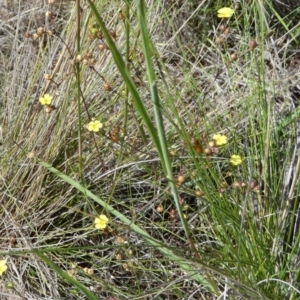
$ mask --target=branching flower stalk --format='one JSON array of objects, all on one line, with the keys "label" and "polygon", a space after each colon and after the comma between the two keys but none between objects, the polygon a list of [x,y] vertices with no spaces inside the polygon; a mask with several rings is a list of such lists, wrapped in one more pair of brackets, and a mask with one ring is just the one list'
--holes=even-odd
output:
[{"label": "branching flower stalk", "polygon": [[[80,76],[81,68],[80,63],[81,62],[77,61],[75,67],[76,78],[77,96],[77,102],[78,124],[78,164],[80,177],[82,181],[83,184],[84,182],[83,173],[82,168],[83,170],[82,161],[82,135],[81,108],[81,93]],[[80,43],[80,15],[81,9],[80,4],[80,0],[76,0],[76,56],[80,54],[81,50]]]}]

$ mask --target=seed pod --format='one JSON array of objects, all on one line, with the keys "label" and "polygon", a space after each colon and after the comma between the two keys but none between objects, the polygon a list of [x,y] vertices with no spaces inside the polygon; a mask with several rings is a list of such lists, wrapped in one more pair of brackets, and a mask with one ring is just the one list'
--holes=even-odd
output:
[{"label": "seed pod", "polygon": [[211,148],[216,146],[216,142],[214,141],[210,141],[208,144],[209,147]]},{"label": "seed pod", "polygon": [[145,60],[144,54],[141,52],[138,54],[138,57],[140,64],[143,64]]},{"label": "seed pod", "polygon": [[257,187],[258,185],[259,184],[255,181],[251,181],[250,184],[250,188],[253,189]]},{"label": "seed pod", "polygon": [[119,141],[120,127],[118,126],[117,126],[113,127],[113,128],[109,134],[110,138],[112,142],[117,142]]},{"label": "seed pod", "polygon": [[47,81],[51,80],[51,75],[49,74],[45,74],[44,76],[45,80],[49,80]]},{"label": "seed pod", "polygon": [[105,44],[101,43],[103,44],[99,44],[98,47],[99,50],[102,51],[106,49],[108,49],[108,48]]},{"label": "seed pod", "polygon": [[86,58],[91,59],[93,57],[92,52],[91,54],[90,52],[86,54]]},{"label": "seed pod", "polygon": [[156,208],[156,210],[158,213],[162,213],[164,211],[164,207],[162,205],[158,205]]},{"label": "seed pod", "polygon": [[216,43],[218,44],[222,44],[224,42],[224,38],[222,36],[218,36],[216,39]]},{"label": "seed pod", "polygon": [[108,83],[104,83],[103,86],[104,90],[109,91],[111,91],[112,88],[111,87]]},{"label": "seed pod", "polygon": [[46,106],[45,107],[45,112],[49,114],[53,112],[56,108],[54,105],[48,105]]},{"label": "seed pod", "polygon": [[228,35],[231,31],[229,27],[228,27],[224,30],[224,34]]},{"label": "seed pod", "polygon": [[211,149],[212,153],[217,154],[220,152],[220,148],[216,147],[212,147]]},{"label": "seed pod", "polygon": [[185,177],[183,175],[179,175],[176,179],[176,183],[179,185],[182,185],[185,181]]},{"label": "seed pod", "polygon": [[195,191],[196,196],[198,197],[202,197],[204,194],[201,190],[196,190],[198,191]]},{"label": "seed pod", "polygon": [[233,183],[232,186],[234,188],[240,188],[241,187],[241,183],[237,181]]},{"label": "seed pod", "polygon": [[36,33],[34,33],[32,37],[33,37],[34,40],[37,40],[40,36]]},{"label": "seed pod", "polygon": [[172,221],[173,220],[176,218],[177,214],[176,210],[175,209],[171,209],[169,213],[169,217]]},{"label": "seed pod", "polygon": [[235,52],[230,55],[230,60],[231,62],[236,61],[238,57],[236,53]]},{"label": "seed pod", "polygon": [[45,31],[43,27],[39,27],[37,30],[37,34],[40,35],[42,35]]},{"label": "seed pod", "polygon": [[119,11],[118,16],[119,21],[120,20],[124,20],[125,18],[125,17],[122,11]]},{"label": "seed pod", "polygon": [[221,25],[219,28],[221,32],[224,32],[226,30],[226,26],[225,25]]},{"label": "seed pod", "polygon": [[255,49],[258,45],[258,44],[256,40],[251,40],[253,41],[250,41],[249,45],[250,49]]},{"label": "seed pod", "polygon": [[115,39],[117,38],[116,32],[114,30],[110,30],[109,33],[112,38]]},{"label": "seed pod", "polygon": [[123,259],[123,255],[121,253],[117,253],[116,256],[116,260],[118,260],[119,261]]},{"label": "seed pod", "polygon": [[124,238],[125,237],[119,236],[117,238],[117,243],[120,245],[124,244],[125,241]]},{"label": "seed pod", "polygon": [[102,39],[103,38],[103,34],[101,30],[98,30],[96,34],[97,38]]},{"label": "seed pod", "polygon": [[206,148],[204,151],[207,156],[213,155],[212,154],[212,150],[210,148]]},{"label": "seed pod", "polygon": [[53,12],[51,11],[47,11],[45,14],[46,18],[52,18],[53,16]]}]

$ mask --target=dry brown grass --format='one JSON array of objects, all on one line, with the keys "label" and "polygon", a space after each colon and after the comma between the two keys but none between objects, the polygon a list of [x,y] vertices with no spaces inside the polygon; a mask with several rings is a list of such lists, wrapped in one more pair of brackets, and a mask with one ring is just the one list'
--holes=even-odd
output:
[{"label": "dry brown grass", "polygon": [[[116,220],[112,220],[110,231],[102,235],[92,228],[92,222],[102,208],[40,166],[27,154],[32,153],[80,182],[78,166],[78,126],[76,92],[73,66],[75,42],[74,1],[59,1],[53,10],[56,15],[51,22],[44,17],[48,8],[39,1],[1,1],[0,5],[0,36],[1,152],[0,164],[1,212],[1,251],[8,262],[9,270],[0,280],[0,299],[85,299],[31,252],[32,248],[44,250],[51,260],[92,290],[101,299],[117,296],[121,299],[216,299],[207,293],[156,250],[144,244],[143,240]],[[247,52],[248,44],[254,36],[243,35],[243,29],[236,25],[234,31],[228,38],[228,48],[217,45],[216,38],[220,33],[219,22],[213,18],[214,10],[203,17],[198,17],[216,6],[210,1],[191,2],[177,1],[173,6],[173,1],[156,2],[148,1],[150,30],[161,60],[155,62],[166,120],[166,130],[169,142],[180,154],[174,161],[174,174],[191,174],[197,169],[196,162],[188,158],[190,154],[182,143],[182,128],[199,139],[202,133],[212,133],[224,130],[241,137],[236,145],[248,153],[242,137],[245,132],[254,135],[259,133],[247,131],[253,120],[261,118],[261,106],[248,104],[256,97],[264,93],[266,102],[280,98],[279,111],[291,111],[299,99],[297,83],[299,77],[298,56],[289,37],[273,36],[264,40],[265,48],[260,48],[256,58]],[[120,129],[120,143],[113,143],[108,135],[117,126],[123,128],[125,103],[122,93],[124,86],[108,51],[97,51],[97,41],[85,38],[83,44],[83,53],[92,52],[97,61],[94,67],[103,77],[98,76],[91,68],[84,67],[82,74],[82,87],[87,111],[83,106],[82,121],[87,124],[89,117],[102,118],[105,123],[105,131],[95,139],[87,130],[83,131],[83,170],[86,186],[165,244],[175,248],[180,255],[187,257],[191,256],[178,221],[171,219],[170,213],[174,207],[153,145],[148,136],[143,141],[135,111],[130,103],[128,107],[128,121],[126,134]],[[194,196],[195,183],[191,180],[191,185],[181,189],[182,201],[189,206],[194,235],[205,260],[213,264],[220,251],[210,228],[209,203]],[[117,45],[124,49],[125,34],[123,24],[116,19],[121,5],[117,2],[104,3],[102,11],[107,27],[117,33]],[[152,106],[144,69],[136,56],[132,63],[132,73],[148,108]],[[26,32],[33,33],[39,26],[54,30],[63,39],[47,35],[36,41],[24,37]],[[51,113],[46,113],[38,102],[39,97],[47,92],[54,96],[54,104],[57,108]],[[264,91],[260,90],[258,74],[262,55],[266,63]],[[137,25],[132,16],[132,45],[137,39],[137,52],[141,50]],[[221,178],[208,184],[212,194],[217,194]],[[170,101],[176,101],[175,105],[182,124],[174,123],[176,116],[170,105]],[[238,63],[230,64],[230,52],[240,53]],[[82,20],[89,20],[89,9],[83,3]],[[47,82],[43,76],[51,73],[56,84]],[[105,91],[102,78],[112,86],[112,91]],[[162,215],[156,209],[162,203],[166,212]],[[211,273],[223,285],[222,276]],[[208,16],[212,22],[199,26]],[[256,174],[262,182],[264,177],[257,169]],[[204,214],[203,219],[197,219],[199,210]],[[94,270],[94,274],[88,274],[86,268]],[[95,141],[100,151],[100,158],[95,147]],[[271,117],[272,121],[277,115],[277,110]],[[245,179],[245,174],[240,173],[240,178]],[[290,159],[290,153],[286,158],[287,163]],[[290,145],[289,154],[294,145]]]}]

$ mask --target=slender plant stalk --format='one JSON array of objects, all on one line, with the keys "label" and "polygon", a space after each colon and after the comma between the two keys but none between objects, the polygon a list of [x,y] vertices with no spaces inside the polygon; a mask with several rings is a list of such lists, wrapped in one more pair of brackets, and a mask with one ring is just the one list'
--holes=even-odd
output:
[{"label": "slender plant stalk", "polygon": [[[130,16],[130,2],[129,4],[127,0],[126,3],[126,7],[124,24],[125,24],[126,45],[126,62],[127,68],[129,71],[130,62],[129,64],[130,45],[130,24],[129,20]],[[128,107],[129,91],[127,85],[125,85],[125,101],[124,118],[124,122],[123,129],[125,135],[127,131]]]},{"label": "slender plant stalk", "polygon": [[57,265],[53,262],[40,251],[36,249],[32,250],[33,254],[34,253],[49,266],[53,270],[57,273],[66,281],[74,285],[75,286],[86,295],[89,300],[97,300],[97,298],[88,288],[83,285],[78,281],[76,279],[69,275],[65,272]]},{"label": "slender plant stalk", "polygon": [[[77,62],[75,66],[77,94],[77,102],[78,124],[78,164],[80,177],[83,183],[84,182],[83,171],[82,173],[83,168],[82,157],[82,126],[81,115],[82,117],[81,108],[81,94],[80,73],[81,71],[80,62]],[[80,20],[81,14],[80,0],[76,0],[76,56],[80,54],[81,50],[80,41],[80,33],[81,27],[80,29],[81,24]]]},{"label": "slender plant stalk", "polygon": [[147,69],[148,81],[150,85],[151,94],[158,133],[161,149],[161,162],[167,176],[177,210],[187,238],[189,242],[191,248],[195,254],[198,259],[200,256],[191,237],[189,228],[186,220],[184,217],[179,199],[178,192],[174,180],[171,163],[169,156],[168,148],[166,139],[160,100],[158,93],[155,77],[155,73],[152,62],[151,40],[150,40],[146,22],[145,7],[145,3],[141,0],[138,5],[138,15],[144,53]]}]

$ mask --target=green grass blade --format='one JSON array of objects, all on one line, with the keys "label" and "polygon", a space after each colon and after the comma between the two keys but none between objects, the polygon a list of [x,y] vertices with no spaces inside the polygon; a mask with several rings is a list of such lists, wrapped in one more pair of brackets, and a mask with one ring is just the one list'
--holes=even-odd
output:
[{"label": "green grass blade", "polygon": [[123,60],[121,55],[116,47],[114,42],[111,37],[102,19],[97,10],[92,0],[88,0],[90,6],[101,29],[111,52],[114,59],[116,65],[119,71],[122,76],[127,87],[132,96],[134,105],[136,109],[142,118],[146,125],[152,138],[159,153],[162,158],[161,149],[154,125],[152,123],[149,115],[137,90],[128,70],[124,61]]},{"label": "green grass blade", "polygon": [[85,194],[85,195],[101,205],[104,208],[111,214],[118,218],[123,222],[135,232],[143,237],[143,239],[153,246],[159,250],[169,259],[173,261],[177,264],[195,280],[200,283],[212,292],[216,292],[215,291],[211,284],[204,277],[199,274],[188,264],[184,262],[184,258],[182,258],[176,255],[169,249],[153,238],[145,231],[131,221],[118,211],[101,199],[77,182],[65,174],[61,172],[47,163],[41,160],[38,160],[39,164],[47,169],[58,177],[62,178],[66,182],[67,182],[78,190]]},{"label": "green grass blade", "polygon": [[35,249],[31,251],[34,253],[49,266],[53,270],[60,275],[63,279],[72,284],[75,286],[86,295],[88,299],[93,300],[97,300],[97,297],[87,288],[78,281],[69,275],[65,272],[57,265],[48,258],[40,251],[36,249]]}]

